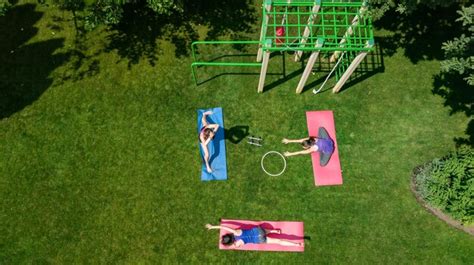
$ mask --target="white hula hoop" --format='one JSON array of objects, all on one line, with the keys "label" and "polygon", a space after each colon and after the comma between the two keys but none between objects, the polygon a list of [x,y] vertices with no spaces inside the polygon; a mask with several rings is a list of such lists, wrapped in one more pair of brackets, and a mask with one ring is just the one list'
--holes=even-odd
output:
[{"label": "white hula hoop", "polygon": [[[261,167],[263,171],[267,174],[271,176],[280,176],[286,170],[286,166],[287,166],[285,157],[280,153],[276,151],[270,151],[266,153],[262,156],[261,163]],[[284,165],[283,169],[280,173],[276,174],[269,173],[264,167],[263,162],[266,156],[273,153],[273,154],[277,154],[283,159]]]}]

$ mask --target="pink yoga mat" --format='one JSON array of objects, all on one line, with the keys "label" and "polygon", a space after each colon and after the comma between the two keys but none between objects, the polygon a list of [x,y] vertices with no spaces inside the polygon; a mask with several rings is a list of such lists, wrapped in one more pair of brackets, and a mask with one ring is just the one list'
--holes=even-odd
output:
[{"label": "pink yoga mat", "polygon": [[317,137],[319,127],[324,127],[327,131],[331,139],[334,141],[335,149],[327,165],[323,167],[320,166],[320,155],[318,151],[311,154],[315,184],[317,186],[338,185],[342,185],[343,181],[338,151],[338,147],[336,137],[333,111],[311,111],[306,113],[309,136]]},{"label": "pink yoga mat", "polygon": [[[283,222],[261,221],[236,220],[221,219],[221,225],[229,227],[233,229],[249,229],[256,226],[260,226],[265,229],[281,229],[281,234],[269,234],[269,237],[283,239],[295,242],[304,242],[304,235],[303,222]],[[276,244],[246,244],[238,248],[225,246],[220,243],[220,239],[225,233],[229,233],[221,229],[219,237],[219,249],[226,250],[241,250],[264,251],[276,251],[299,252],[304,252],[304,247],[296,246],[283,246]]]}]

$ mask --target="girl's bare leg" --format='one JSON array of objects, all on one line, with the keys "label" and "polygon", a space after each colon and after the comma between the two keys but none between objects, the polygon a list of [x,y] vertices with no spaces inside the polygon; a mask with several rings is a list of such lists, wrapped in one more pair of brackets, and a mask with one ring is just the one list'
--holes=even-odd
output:
[{"label": "girl's bare leg", "polygon": [[268,237],[266,243],[271,244],[278,244],[284,246],[304,246],[304,243],[297,243],[285,240],[279,239]]},{"label": "girl's bare leg", "polygon": [[268,229],[264,229],[266,234],[272,233],[277,234],[281,234],[281,229],[274,229],[270,230]]}]

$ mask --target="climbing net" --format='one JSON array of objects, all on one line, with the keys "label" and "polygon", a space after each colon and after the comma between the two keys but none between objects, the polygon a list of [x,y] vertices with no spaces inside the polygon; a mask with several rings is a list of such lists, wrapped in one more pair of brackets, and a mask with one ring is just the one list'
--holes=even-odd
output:
[{"label": "climbing net", "polygon": [[[367,42],[373,40],[373,32],[371,19],[367,11],[368,7],[366,1],[334,0],[265,0],[263,7],[263,17],[262,32],[260,42],[264,50],[273,51],[284,51],[288,50],[299,51],[313,51],[317,50],[330,52],[339,51],[368,51]],[[318,47],[318,41],[324,41],[324,45]],[[356,25],[353,24],[355,18],[358,20]],[[350,29],[351,34],[347,34]]]}]

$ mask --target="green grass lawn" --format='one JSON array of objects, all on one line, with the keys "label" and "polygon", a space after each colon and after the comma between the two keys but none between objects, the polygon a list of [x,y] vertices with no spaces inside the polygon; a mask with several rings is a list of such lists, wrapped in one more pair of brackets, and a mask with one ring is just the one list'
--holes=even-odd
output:
[{"label": "green grass lawn", "polygon": [[[175,58],[174,46],[166,41],[159,41],[160,52],[154,67],[144,59],[131,66],[115,50],[99,53],[107,39],[102,30],[88,37],[86,44],[91,47],[81,57],[71,52],[74,34],[71,21],[57,21],[56,17],[68,15],[37,6],[29,17],[33,22],[28,26],[21,15],[11,16],[1,28],[1,36],[26,36],[13,53],[6,50],[16,37],[1,39],[0,89],[6,106],[0,124],[0,264],[145,263],[205,264],[210,263],[314,264],[318,263],[395,264],[474,264],[474,241],[472,237],[449,226],[424,210],[416,201],[409,188],[411,172],[414,167],[455,149],[454,137],[463,137],[468,118],[461,114],[451,115],[442,98],[431,93],[433,77],[439,70],[439,62],[426,60],[413,64],[400,49],[390,56],[384,55],[385,71],[358,82],[337,95],[327,91],[314,96],[309,90],[300,95],[294,93],[300,74],[261,94],[256,93],[258,75],[222,75],[198,87],[192,83],[189,57]],[[260,158],[266,151],[298,149],[280,144],[282,137],[303,137],[307,134],[305,110],[334,110],[344,186],[315,188],[309,157],[290,157],[286,172],[279,177],[269,177],[260,170]],[[306,235],[311,237],[302,253],[235,252],[218,250],[218,232],[204,229],[206,223],[217,224],[220,218],[303,221]],[[196,130],[196,109],[217,106],[224,108],[225,127],[249,126],[249,133],[265,138],[265,147],[250,147],[244,140],[237,144],[226,141],[229,180],[222,182],[201,183]],[[198,70],[202,80],[230,69],[203,68]],[[271,59],[269,72],[281,72],[281,59],[278,55]],[[300,66],[287,57],[287,74],[297,71]],[[265,83],[270,86],[282,76],[270,75]],[[258,73],[259,69],[232,69],[237,71]],[[82,57],[82,66],[77,70],[71,70]],[[310,76],[310,82],[325,75]]]}]

